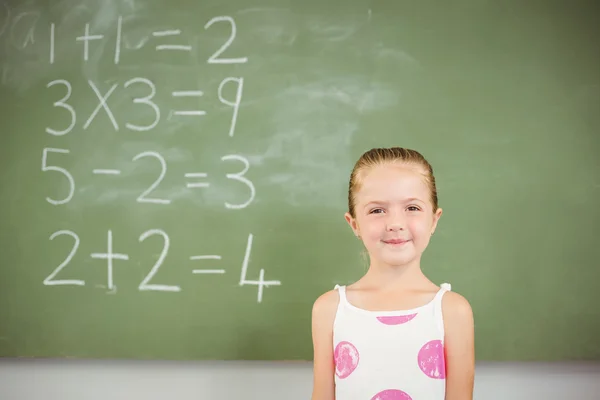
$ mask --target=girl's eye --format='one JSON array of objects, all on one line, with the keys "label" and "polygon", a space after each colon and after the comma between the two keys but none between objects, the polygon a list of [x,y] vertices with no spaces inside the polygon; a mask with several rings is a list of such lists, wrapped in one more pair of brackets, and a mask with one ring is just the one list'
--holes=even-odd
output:
[{"label": "girl's eye", "polygon": [[378,209],[374,209],[369,212],[369,214],[378,213],[383,212],[383,210],[379,208]]},{"label": "girl's eye", "polygon": [[408,207],[409,211],[419,211],[420,209],[416,206],[410,206]]}]

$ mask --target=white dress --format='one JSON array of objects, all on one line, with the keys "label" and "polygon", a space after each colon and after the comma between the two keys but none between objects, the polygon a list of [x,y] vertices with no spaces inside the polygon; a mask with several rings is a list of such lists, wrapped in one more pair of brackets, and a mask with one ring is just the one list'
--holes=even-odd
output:
[{"label": "white dress", "polygon": [[335,285],[340,297],[333,328],[333,338],[335,369],[335,388],[336,400],[445,400],[444,326],[442,316],[442,298],[445,292],[451,289],[448,283],[442,285],[432,301],[415,309],[396,311],[371,311],[358,308],[349,303],[346,297],[345,286]]}]

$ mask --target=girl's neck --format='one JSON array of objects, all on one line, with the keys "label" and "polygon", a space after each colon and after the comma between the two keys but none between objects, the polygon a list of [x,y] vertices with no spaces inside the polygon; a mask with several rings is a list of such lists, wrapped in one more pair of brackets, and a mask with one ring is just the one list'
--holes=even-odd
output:
[{"label": "girl's neck", "polygon": [[401,266],[396,266],[372,262],[367,272],[363,278],[363,282],[369,286],[373,285],[385,290],[392,287],[395,290],[403,288],[411,288],[427,282],[427,278],[423,274],[418,261],[413,263]]}]

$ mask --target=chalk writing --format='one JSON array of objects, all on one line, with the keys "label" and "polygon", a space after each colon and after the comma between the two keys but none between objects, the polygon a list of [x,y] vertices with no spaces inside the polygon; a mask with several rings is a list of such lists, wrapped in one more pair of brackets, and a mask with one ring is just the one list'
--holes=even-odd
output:
[{"label": "chalk writing", "polygon": [[96,86],[92,81],[88,81],[89,84],[98,98],[99,102],[97,106],[87,120],[83,127],[84,130],[88,128],[96,115],[99,113],[100,109],[104,109],[112,124],[117,132],[119,129],[119,127],[112,112],[107,104],[107,100],[116,88],[118,84],[113,84],[109,90],[107,91],[105,95],[102,95],[99,90]]},{"label": "chalk writing", "polygon": [[50,34],[50,64],[53,64],[54,62],[55,42],[55,24],[53,23],[51,23]]},{"label": "chalk writing", "polygon": [[201,116],[206,115],[206,112],[202,110],[189,110],[185,111],[179,110],[177,110],[173,112],[174,115],[181,116]]},{"label": "chalk writing", "polygon": [[[155,283],[153,281],[160,269],[165,264],[170,248],[170,237],[164,230],[155,228],[143,232],[138,239],[139,244],[149,239],[153,236],[158,236],[162,239],[161,249],[157,259],[138,286],[137,291],[182,292],[181,286]],[[70,236],[73,240],[73,244],[66,258],[43,280],[43,284],[49,286],[65,285],[78,286],[85,286],[85,281],[80,279],[55,279],[57,275],[61,274],[66,266],[70,264],[79,249],[81,242],[79,237],[75,232],[68,230],[60,230],[53,233],[50,237],[50,241],[60,236]],[[264,280],[265,268],[260,268],[258,280],[251,280],[247,279],[249,264],[253,242],[254,234],[249,234],[242,263],[239,286],[253,285],[258,287],[257,302],[262,303],[264,288],[281,285],[279,280]],[[108,229],[107,236],[107,248],[106,252],[93,253],[89,256],[93,259],[106,260],[107,264],[107,285],[98,284],[94,286],[108,289],[112,295],[116,292],[114,268],[113,260],[131,261],[129,254],[114,253],[113,231]],[[226,273],[225,269],[197,269],[192,269],[192,274],[211,275],[222,275]],[[189,257],[189,261],[204,261],[209,260],[222,261],[222,257],[218,255],[195,255]]]},{"label": "chalk writing", "polygon": [[[138,131],[150,131],[158,125],[161,119],[161,110],[154,100],[158,90],[155,85],[150,79],[143,77],[135,77],[123,83],[123,90],[127,90],[134,85],[141,85],[146,86],[149,94],[139,97],[135,97],[131,100],[133,104],[140,104],[151,109],[154,116],[150,123],[145,125],[137,124],[128,121],[124,124],[129,130]],[[229,137],[234,135],[243,92],[243,78],[227,77],[220,82],[217,93],[220,102],[233,108],[233,112],[228,132]],[[119,131],[119,124],[108,103],[109,99],[120,85],[117,83],[112,84],[103,94],[94,81],[88,79],[88,85],[96,96],[98,103],[83,125],[84,130],[88,129],[103,109],[115,130]],[[68,111],[70,115],[70,120],[66,128],[60,130],[53,128],[47,127],[46,132],[56,136],[60,136],[68,133],[76,126],[77,114],[74,106],[68,103],[73,90],[70,82],[64,79],[58,79],[50,82],[45,86],[49,89],[56,85],[63,85],[66,89],[66,94],[52,104],[56,107],[60,107]],[[202,97],[205,93],[201,90],[180,90],[171,92],[173,98],[194,97]],[[172,114],[178,116],[203,116],[208,113],[204,110],[191,110],[173,110]],[[235,100],[226,99],[223,93],[224,87],[230,82],[236,84]]]},{"label": "chalk writing", "polygon": [[249,234],[247,242],[246,251],[244,257],[239,284],[240,286],[249,285],[254,285],[258,286],[258,295],[257,300],[259,303],[262,302],[263,288],[275,285],[279,285],[282,283],[277,280],[268,281],[264,281],[264,269],[260,269],[259,277],[259,281],[250,280],[246,279],[250,256],[252,247],[253,239],[253,235]]},{"label": "chalk writing", "polygon": [[93,172],[93,174],[104,175],[118,175],[122,172],[120,170],[110,169],[94,169]]},{"label": "chalk writing", "polygon": [[[209,187],[209,183],[207,182],[190,182],[192,183],[187,183],[186,186],[188,188],[200,188]],[[185,173],[184,177],[189,178],[205,178],[207,177],[207,173]]]},{"label": "chalk writing", "polygon": [[[238,112],[242,97],[243,78],[237,78],[229,77],[222,81],[219,86],[218,91],[218,96],[220,101],[225,104],[234,108],[229,131],[229,136],[233,136],[237,119]],[[235,102],[231,102],[223,97],[222,93],[223,87],[229,82],[236,82],[237,86]]]},{"label": "chalk writing", "polygon": [[[188,45],[174,44],[162,44],[157,46],[154,48],[158,51],[170,50],[177,51],[185,51],[190,52],[192,49],[192,47]],[[182,30],[176,29],[174,30],[158,31],[151,33],[155,37],[162,37],[179,36]]]},{"label": "chalk writing", "polygon": [[[191,272],[194,274],[223,274],[225,273],[225,269],[195,269]],[[220,260],[223,258],[219,255],[200,255],[198,256],[192,256],[191,255],[190,260]]]},{"label": "chalk writing", "polygon": [[[130,135],[162,134],[163,129],[157,129],[165,110],[160,100],[169,100],[167,124],[173,116],[200,123],[213,117],[207,111],[210,107],[196,104],[199,100],[203,102],[218,101],[232,111],[221,134],[229,138],[234,138],[243,96],[244,76],[222,76],[216,90],[206,91],[201,82],[199,87],[164,87],[146,76],[128,76],[123,81],[103,80],[95,76],[82,81],[55,77],[45,85],[52,99],[52,109],[60,120],[45,128],[46,133],[55,137],[68,135],[77,129],[93,130],[99,118],[109,122],[115,132],[125,127],[126,131],[118,134],[125,138]],[[106,266],[106,281],[89,283],[76,277],[77,270],[70,268],[80,250],[81,241],[78,233],[68,229],[57,230],[50,235],[51,242],[63,237],[70,237],[69,247],[42,281],[45,286],[76,286],[105,289],[107,294],[116,295],[120,264],[145,268],[136,285],[139,292],[180,293],[184,288],[177,282],[167,282],[162,273],[172,269],[186,267],[171,262],[171,238],[165,229],[155,227],[142,232],[137,238],[137,245],[157,256],[146,266],[134,258],[139,256],[137,249],[129,248],[131,255],[122,248],[122,235],[115,241],[112,228],[106,231],[105,249],[88,255],[93,260],[102,260]],[[182,197],[213,190],[219,180],[210,169],[199,172],[192,166],[185,172],[174,173],[166,152],[140,148],[115,165],[107,164],[88,166],[83,179],[94,179],[94,185],[109,185],[116,189],[127,183],[126,179],[141,168],[153,168],[150,177],[140,181],[142,187],[122,191],[122,196],[132,205],[139,203],[151,208],[168,207]],[[118,65],[127,55],[140,49],[151,39],[155,51],[162,54],[173,52],[192,52],[192,46],[186,40],[181,29],[174,27],[149,31],[133,41],[128,37],[124,17],[119,15],[110,25],[110,32],[101,31],[96,24],[86,23],[81,26],[84,34],[66,39],[82,44],[83,63],[94,62],[103,54],[92,50],[105,47],[104,39],[114,44],[113,65]],[[186,271],[191,274],[217,280],[226,279],[232,267],[240,272],[238,287],[257,287],[257,302],[262,303],[266,288],[282,285],[280,280],[266,280],[264,268],[257,268],[255,274],[249,269],[254,237],[250,232],[245,243],[243,259],[235,261],[236,265],[214,253],[186,256],[191,266]],[[51,206],[60,207],[77,200],[76,182],[72,173],[74,161],[86,155],[58,146],[42,148],[41,169],[50,188],[46,200]],[[222,163],[225,184],[237,193],[219,200],[226,212],[235,213],[250,207],[256,198],[257,190],[249,175],[251,164],[248,158],[236,152],[226,152],[213,160]],[[234,44],[238,34],[236,21],[231,16],[216,16],[208,19],[201,34],[214,34],[216,25],[228,26],[227,37],[214,48],[210,48],[206,64],[246,64],[249,57],[235,53]],[[57,51],[62,35],[59,24],[49,21],[48,63],[69,62],[60,58],[69,52]],[[10,27],[10,11],[6,5],[7,17],[0,21],[0,36]],[[73,95],[80,84],[92,106]],[[171,178],[183,189],[176,195],[166,188]],[[22,45],[34,42],[32,25]],[[126,104],[132,112],[114,114],[113,110],[119,110]],[[121,149],[117,147],[113,152],[118,159]],[[77,114],[83,112],[87,116],[79,120]],[[186,285],[193,285],[194,280],[186,280]],[[25,17],[20,14],[15,21]]]},{"label": "chalk writing", "polygon": [[61,107],[65,109],[69,112],[71,120],[69,124],[65,129],[61,130],[57,130],[47,127],[46,132],[53,135],[60,136],[66,134],[72,130],[75,125],[76,121],[76,113],[74,109],[71,105],[63,102],[69,99],[72,93],[72,88],[69,82],[63,79],[60,79],[49,82],[47,85],[47,89],[55,85],[60,84],[65,85],[67,93],[63,98],[53,103],[54,107]]},{"label": "chalk writing", "polygon": [[148,274],[140,284],[138,288],[141,291],[146,291],[150,290],[157,291],[177,292],[181,291],[180,286],[159,284],[151,284],[149,283],[156,274],[167,256],[170,244],[169,236],[161,229],[152,229],[145,232],[139,237],[139,241],[142,242],[153,235],[157,235],[163,237],[163,247],[160,255],[156,262]]},{"label": "chalk writing", "polygon": [[[164,205],[171,204],[171,200],[166,198],[160,198],[152,194],[157,191],[168,172],[168,164],[163,155],[155,151],[144,151],[135,155],[130,161],[135,162],[144,158],[153,158],[157,160],[160,166],[158,176],[137,196],[136,201],[140,203],[162,204]],[[227,179],[241,183],[248,189],[249,193],[247,198],[242,203],[231,203],[226,201],[223,203],[225,208],[232,209],[243,209],[249,206],[255,198],[256,194],[256,190],[252,181],[245,176],[250,168],[250,163],[246,157],[235,154],[231,154],[221,157],[222,162],[232,161],[236,161],[243,164],[243,168],[237,172],[227,173],[225,175]],[[61,173],[63,177],[67,178],[69,185],[68,195],[61,199],[46,198],[48,202],[54,205],[58,205],[65,204],[72,200],[75,194],[75,180],[72,174],[65,168],[49,163],[48,158],[49,154],[53,153],[68,154],[71,152],[67,149],[53,148],[44,148],[42,155],[42,171],[46,172],[51,171],[55,171]],[[183,174],[187,181],[184,186],[189,189],[210,187],[210,182],[199,180],[208,177],[208,173],[204,172],[188,172]],[[108,168],[94,168],[91,173],[97,175],[122,175],[121,169]]]},{"label": "chalk writing", "polygon": [[85,23],[85,34],[76,38],[76,41],[82,41],[84,42],[84,46],[83,55],[84,61],[88,61],[89,57],[89,42],[95,40],[100,40],[104,38],[104,35],[99,34],[95,35],[90,35],[90,28],[89,23]]},{"label": "chalk writing", "polygon": [[[40,17],[40,13],[36,11],[26,11],[17,15],[12,22],[9,32],[9,39],[14,48],[21,49],[25,49],[30,44],[35,44],[35,29]],[[28,23],[30,24],[24,37],[21,42],[19,39],[20,23],[24,24]]]},{"label": "chalk writing", "polygon": [[[172,97],[200,97],[204,95],[203,91],[197,90],[188,90],[184,91],[176,91],[172,92]],[[172,115],[183,116],[201,116],[206,115],[206,112],[203,110],[174,110]]]},{"label": "chalk writing", "polygon": [[236,24],[233,18],[229,16],[218,16],[213,18],[206,23],[204,28],[208,29],[214,24],[220,22],[226,22],[230,24],[231,29],[231,33],[229,37],[225,43],[216,51],[208,58],[208,63],[217,64],[230,64],[245,63],[248,61],[248,57],[230,58],[219,58],[234,41],[236,36]]},{"label": "chalk writing", "polygon": [[61,173],[65,177],[66,177],[69,183],[69,190],[67,196],[59,200],[53,199],[49,197],[46,197],[46,200],[50,203],[54,205],[60,205],[68,203],[73,197],[75,190],[75,182],[73,177],[69,171],[64,168],[54,165],[48,164],[48,153],[54,153],[69,154],[69,149],[51,148],[44,148],[42,155],[42,164],[41,168],[43,172],[54,171]]},{"label": "chalk writing", "polygon": [[225,203],[225,207],[232,209],[240,209],[245,208],[251,203],[255,196],[256,191],[253,183],[244,176],[248,170],[250,166],[249,161],[245,157],[238,155],[228,155],[221,158],[223,161],[230,160],[236,160],[242,162],[244,166],[243,170],[237,173],[229,173],[226,175],[228,179],[236,180],[246,185],[250,190],[250,195],[247,201],[243,203],[239,204],[235,204]]},{"label": "chalk writing", "polygon": [[136,161],[144,157],[154,157],[159,160],[161,167],[161,171],[159,177],[153,182],[151,186],[142,193],[141,193],[137,199],[138,202],[143,203],[166,204],[170,204],[171,200],[167,199],[151,198],[147,197],[150,193],[156,189],[160,183],[164,178],[167,171],[167,167],[165,159],[159,153],[151,151],[147,151],[138,154],[134,156],[133,161]]},{"label": "chalk writing", "polygon": [[115,51],[114,64],[118,64],[120,60],[121,41],[122,21],[122,16],[118,16],[117,29],[117,33],[116,38]]},{"label": "chalk writing", "polygon": [[113,260],[129,260],[129,256],[127,254],[117,253],[113,253],[113,244],[112,231],[108,229],[107,249],[107,253],[92,253],[90,258],[96,259],[100,259],[107,260],[107,286],[109,290],[114,290],[113,277]]},{"label": "chalk writing", "polygon": [[50,236],[50,240],[52,240],[59,236],[65,235],[70,236],[74,239],[74,243],[72,248],[69,253],[65,259],[57,268],[53,270],[51,274],[46,277],[43,281],[44,285],[75,285],[82,286],[86,283],[82,280],[70,279],[54,280],[55,276],[60,273],[65,266],[69,264],[76,252],[80,244],[80,240],[77,234],[69,230],[60,230],[55,232]]},{"label": "chalk writing", "polygon": [[145,126],[130,124],[132,123],[126,123],[126,127],[131,130],[138,131],[148,131],[156,127],[160,120],[161,113],[159,107],[152,100],[156,94],[156,88],[154,84],[148,79],[141,77],[137,77],[130,80],[125,83],[124,87],[127,88],[133,84],[138,83],[144,84],[150,88],[150,93],[146,96],[133,99],[133,104],[145,104],[152,108],[154,112],[155,117],[151,124]]}]

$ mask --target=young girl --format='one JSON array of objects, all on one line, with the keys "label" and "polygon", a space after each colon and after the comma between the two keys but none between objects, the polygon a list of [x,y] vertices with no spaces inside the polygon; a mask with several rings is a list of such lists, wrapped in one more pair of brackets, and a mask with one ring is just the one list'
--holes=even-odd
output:
[{"label": "young girl", "polygon": [[420,259],[435,230],[442,211],[439,207],[432,167],[418,151],[402,148],[371,149],[360,157],[351,174],[348,198],[348,210],[345,217],[355,235],[363,242],[370,259],[369,269],[361,279],[347,287],[339,286],[319,297],[314,304],[312,314],[312,329],[314,356],[313,400],[471,400],[474,383],[474,325],[471,307],[465,298],[450,290],[450,284],[435,285],[421,272]]}]

